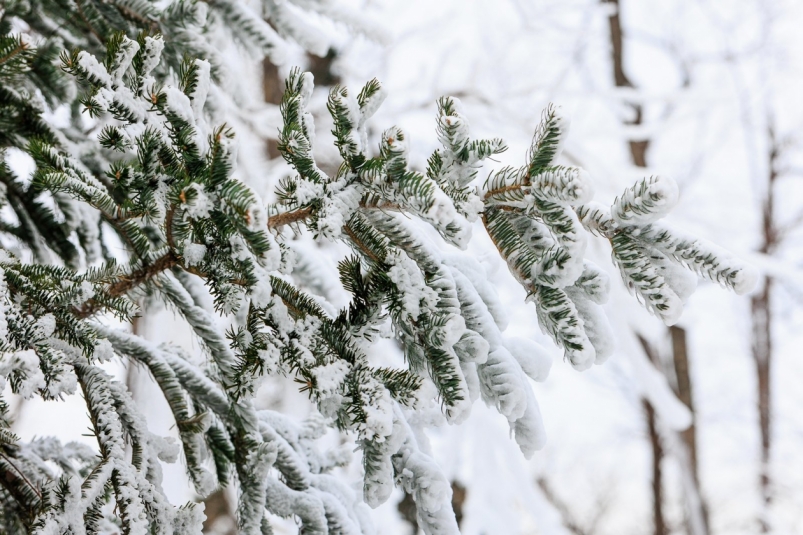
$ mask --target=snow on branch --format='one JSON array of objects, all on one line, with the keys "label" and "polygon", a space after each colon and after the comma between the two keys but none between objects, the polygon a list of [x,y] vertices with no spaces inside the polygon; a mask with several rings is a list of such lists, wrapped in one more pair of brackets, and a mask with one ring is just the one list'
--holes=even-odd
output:
[{"label": "snow on branch", "polygon": [[[80,102],[98,124],[95,151],[114,154],[110,161],[89,166],[66,152],[53,136],[33,136],[26,146],[38,165],[32,188],[62,200],[82,250],[105,251],[101,238],[76,222],[85,211],[121,238],[129,260],[77,272],[77,245],[50,247],[64,253],[65,264],[22,262],[4,253],[0,259],[0,383],[19,395],[56,399],[82,390],[100,455],[97,459],[79,447],[40,441],[22,445],[9,431],[0,399],[0,484],[21,523],[39,533],[82,532],[118,524],[125,533],[201,533],[201,506],[173,507],[162,492],[160,461],[175,462],[180,451],[196,491],[204,497],[221,485],[236,483],[238,529],[247,534],[271,531],[266,513],[296,518],[308,533],[375,533],[365,509],[385,503],[396,484],[413,497],[420,527],[429,535],[458,533],[448,481],[411,428],[419,412],[439,407],[451,425],[469,419],[473,403],[480,398],[507,419],[514,439],[526,458],[543,446],[547,437],[530,381],[545,381],[552,363],[548,352],[531,340],[506,336],[507,314],[485,269],[465,251],[474,231],[485,231],[534,306],[539,325],[578,371],[604,361],[613,351],[612,334],[602,307],[611,289],[605,273],[585,257],[589,239],[606,238],[625,285],[653,313],[669,324],[676,322],[698,275],[744,293],[753,285],[751,270],[718,248],[672,229],[662,221],[677,201],[677,188],[668,177],[644,178],[623,192],[610,207],[594,203],[593,180],[584,170],[559,163],[569,124],[554,105],[547,107],[522,166],[499,169],[481,186],[476,177],[489,158],[507,149],[501,139],[474,139],[458,98],[440,98],[434,128],[440,145],[420,171],[410,164],[408,134],[393,125],[384,130],[377,146],[370,146],[368,124],[387,95],[375,79],[356,92],[340,85],[331,89],[327,103],[342,164],[329,176],[314,161],[315,125],[310,110],[313,76],[294,68],[286,81],[278,149],[295,173],[274,187],[277,203],[270,205],[236,177],[237,141],[230,127],[214,126],[206,105],[216,75],[215,60],[175,59],[169,39],[207,25],[206,16],[241,30],[240,40],[256,51],[275,53],[287,36],[320,53],[327,44],[301,22],[300,10],[334,13],[328,2],[265,2],[271,25],[241,2],[175,3],[162,20],[135,1],[131,12],[177,25],[170,34],[109,32],[104,52],[79,49],[62,55],[62,68],[86,87]],[[175,420],[179,443],[151,434],[127,391],[97,364],[120,357],[148,368]],[[127,323],[137,311],[134,301],[146,294],[169,305],[200,342],[205,362],[172,345],[155,346],[141,337],[110,326],[109,316]],[[340,309],[310,291],[312,275],[289,242],[298,230],[351,248],[331,272],[347,299]],[[264,376],[290,376],[318,411],[304,424],[255,406],[254,397]],[[353,437],[363,458],[362,499],[332,473],[346,461],[341,453],[319,451],[315,441],[331,428]],[[385,337],[397,341],[407,364],[397,368],[376,365],[376,340]],[[0,54],[11,54],[22,45],[13,39],[0,42]]]}]

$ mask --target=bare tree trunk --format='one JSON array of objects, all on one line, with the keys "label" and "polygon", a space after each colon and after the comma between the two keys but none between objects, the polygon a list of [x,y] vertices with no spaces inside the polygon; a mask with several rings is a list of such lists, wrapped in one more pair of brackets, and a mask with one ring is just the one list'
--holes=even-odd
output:
[{"label": "bare tree trunk", "polygon": [[[635,87],[625,73],[623,62],[624,52],[623,31],[621,25],[620,14],[620,0],[602,0],[602,3],[613,5],[613,11],[609,16],[609,24],[611,47],[611,58],[615,87]],[[646,155],[650,142],[649,138],[641,140],[630,140],[629,145],[632,163],[638,167],[647,167]],[[633,117],[624,123],[630,125],[641,125],[643,118],[643,110],[641,105],[634,103],[629,103],[633,111]]]},{"label": "bare tree trunk", "polygon": [[[663,502],[663,479],[662,464],[664,457],[664,452],[655,409],[647,399],[642,397],[641,401],[643,408],[647,425],[648,436],[651,448],[652,458],[652,481],[653,519],[654,535],[664,535],[668,533],[665,521]],[[657,368],[661,370],[659,355],[646,339],[636,334],[648,358]]]},{"label": "bare tree trunk", "polygon": [[657,426],[657,418],[654,407],[645,399],[642,400],[647,422],[648,432],[652,454],[653,461],[652,466],[652,486],[654,535],[665,535],[668,533],[665,521],[663,507],[663,485],[662,462],[664,454],[661,438]]},{"label": "bare tree trunk", "polygon": [[[760,442],[760,457],[759,486],[763,508],[759,522],[761,531],[765,533],[771,531],[768,513],[772,500],[772,480],[770,471],[772,436],[772,408],[771,397],[772,389],[771,376],[773,351],[772,342],[772,324],[771,303],[772,279],[765,275],[762,290],[751,298],[752,338],[752,353],[756,369],[757,391],[757,405],[759,420]],[[763,242],[759,250],[763,254],[770,255],[775,251],[779,237],[774,210],[775,205],[774,186],[778,176],[778,167],[777,163],[782,151],[782,143],[777,140],[774,128],[770,125],[768,132],[770,147],[768,158],[768,173],[767,188],[762,211],[762,234]]]},{"label": "bare tree trunk", "polygon": [[692,411],[692,424],[685,430],[680,433],[682,439],[688,450],[690,462],[695,480],[698,478],[697,467],[696,430],[694,419],[694,408],[689,367],[687,346],[685,329],[675,326],[669,328],[672,346],[673,360],[676,378],[676,395]]},{"label": "bare tree trunk", "polygon": [[[757,403],[761,443],[760,458],[760,473],[759,480],[761,496],[765,510],[769,508],[772,500],[772,495],[770,471],[771,437],[771,374],[772,354],[771,331],[771,279],[765,277],[763,290],[751,298],[752,330],[752,352],[756,367],[757,387]],[[766,516],[762,515],[760,522],[761,532],[769,532],[771,527]]]},{"label": "bare tree trunk", "polygon": [[[671,338],[673,359],[676,380],[675,392],[678,397],[689,409],[692,416],[692,423],[688,428],[680,433],[680,437],[686,449],[688,468],[697,491],[699,515],[702,521],[702,528],[706,534],[710,532],[707,506],[702,496],[698,471],[698,461],[696,441],[696,416],[692,392],[692,386],[685,329],[673,325],[669,330]],[[695,533],[691,525],[692,519],[688,517],[688,533]],[[689,507],[696,507],[689,499]]]}]

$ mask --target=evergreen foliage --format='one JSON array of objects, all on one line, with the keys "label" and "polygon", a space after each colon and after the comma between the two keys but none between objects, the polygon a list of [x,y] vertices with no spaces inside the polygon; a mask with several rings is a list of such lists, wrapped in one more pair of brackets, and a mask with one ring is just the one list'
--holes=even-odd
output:
[{"label": "evergreen foliage", "polygon": [[[219,66],[212,51],[190,36],[189,25],[202,24],[206,3],[174,2],[161,11],[149,2],[14,2],[3,12],[0,53],[0,144],[29,152],[38,167],[27,190],[4,161],[0,173],[17,220],[0,229],[18,242],[18,254],[5,253],[0,261],[0,377],[16,394],[56,399],[82,391],[99,451],[45,439],[25,444],[10,433],[5,402],[0,401],[0,499],[4,530],[9,533],[200,533],[203,514],[197,503],[174,508],[164,497],[160,462],[175,462],[180,451],[197,494],[207,496],[220,485],[237,484],[239,528],[242,533],[271,533],[266,513],[299,519],[301,533],[374,533],[366,508],[386,502],[395,483],[414,496],[421,528],[428,534],[457,533],[449,483],[428,453],[410,415],[440,407],[448,422],[461,423],[479,398],[507,417],[514,439],[528,458],[546,441],[538,406],[527,378],[545,380],[551,359],[532,341],[504,336],[507,318],[481,263],[462,253],[480,222],[535,306],[539,323],[578,370],[605,359],[613,348],[602,308],[610,286],[604,272],[583,257],[589,235],[607,238],[626,286],[654,313],[671,325],[692,287],[686,274],[692,272],[743,293],[752,284],[747,269],[714,247],[659,223],[678,198],[674,182],[660,177],[641,180],[607,207],[593,203],[593,187],[586,172],[557,164],[568,126],[555,107],[547,108],[523,167],[496,171],[481,189],[473,185],[483,161],[507,149],[501,140],[474,140],[457,98],[439,100],[436,128],[442,147],[429,157],[425,173],[410,169],[406,134],[395,126],[384,131],[376,151],[369,146],[367,123],[386,96],[375,79],[356,94],[344,87],[333,87],[328,102],[342,164],[331,177],[314,160],[315,126],[308,105],[314,87],[311,74],[293,70],[285,83],[279,150],[297,174],[279,185],[276,205],[266,206],[257,194],[234,176],[236,138],[227,126],[210,127],[204,107]],[[297,257],[290,244],[294,229],[348,244],[354,253],[339,263],[340,282],[352,299],[346,307],[333,311],[292,276]],[[172,305],[203,344],[205,362],[171,345],[156,346],[115,326],[112,317],[125,322],[137,313],[135,301],[147,292]],[[146,366],[162,391],[175,420],[181,443],[151,433],[126,389],[99,366],[116,357]],[[312,40],[298,25],[279,23],[296,13],[279,2],[265,2],[279,32],[234,1],[210,0],[208,13],[256,52],[271,53],[281,35]],[[320,411],[302,424],[253,405],[261,377],[278,374],[294,377]],[[332,474],[344,458],[317,450],[315,442],[332,426],[352,435],[361,451],[365,473],[362,498]],[[38,97],[67,103],[98,121],[98,140],[80,140],[93,149],[72,152],[80,132],[56,130],[45,121]],[[369,348],[380,337],[393,337],[405,353],[406,369],[372,365]],[[58,36],[36,50],[10,31],[11,16],[22,17],[33,30]],[[103,250],[107,227],[126,244],[129,260],[118,265]],[[60,75],[52,64],[57,38],[74,49],[61,54],[60,67],[74,81],[37,84]],[[218,324],[219,313],[234,319],[227,333]],[[78,86],[82,95],[73,102],[69,91]],[[213,308],[198,296],[212,295]]]}]

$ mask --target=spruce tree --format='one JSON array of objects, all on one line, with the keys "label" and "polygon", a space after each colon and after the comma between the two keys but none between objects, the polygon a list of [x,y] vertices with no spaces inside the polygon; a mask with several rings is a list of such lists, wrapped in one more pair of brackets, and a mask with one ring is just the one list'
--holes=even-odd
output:
[{"label": "spruce tree", "polygon": [[[30,185],[22,181],[3,160],[4,199],[15,215],[0,228],[14,248],[4,248],[0,262],[0,378],[15,394],[52,400],[82,393],[99,449],[44,438],[25,443],[10,432],[5,400],[0,399],[0,519],[6,533],[200,533],[204,513],[198,504],[171,505],[161,489],[161,462],[176,462],[180,453],[195,491],[203,498],[222,485],[236,485],[238,528],[243,533],[272,533],[266,513],[298,519],[301,533],[375,533],[367,509],[386,502],[395,484],[414,497],[420,527],[428,534],[457,534],[450,487],[421,440],[419,415],[436,408],[454,425],[468,418],[474,401],[481,399],[507,418],[513,438],[527,458],[545,444],[545,432],[529,380],[544,381],[551,362],[534,341],[506,336],[503,308],[481,264],[464,251],[475,231],[486,232],[533,304],[539,324],[578,371],[604,361],[614,348],[603,310],[610,284],[604,271],[584,257],[587,241],[604,237],[626,286],[647,309],[669,325],[676,322],[698,275],[744,294],[754,283],[750,270],[713,245],[679,232],[663,221],[679,198],[675,182],[665,177],[643,178],[606,206],[593,202],[593,183],[585,171],[558,163],[569,125],[557,107],[546,108],[522,167],[499,169],[478,186],[482,163],[507,149],[502,139],[473,139],[458,98],[440,98],[434,124],[441,144],[421,172],[410,167],[406,134],[394,126],[382,132],[377,148],[369,145],[367,125],[386,96],[377,79],[357,91],[338,86],[329,93],[328,106],[341,165],[330,177],[314,161],[315,125],[309,109],[313,77],[296,69],[286,79],[278,150],[296,173],[274,187],[276,203],[267,203],[236,177],[236,131],[214,121],[207,101],[221,63],[203,37],[208,16],[257,53],[270,53],[278,31],[302,42],[313,40],[278,2],[269,2],[272,27],[234,0],[175,2],[160,10],[148,2],[13,2],[4,9],[0,27],[0,144],[27,152],[37,165]],[[295,236],[306,233],[351,247],[338,266],[340,284],[352,297],[339,311],[313,292],[291,244]],[[123,358],[148,368],[172,411],[180,441],[152,434],[125,386],[103,371],[103,362]],[[172,306],[202,343],[203,357],[172,345],[157,346],[125,329],[146,294]],[[318,409],[303,423],[255,406],[254,394],[268,374],[293,377]],[[364,470],[362,496],[334,474],[343,460],[317,447],[316,440],[333,427],[349,434],[359,449]],[[380,367],[371,361],[372,348],[381,337],[394,339],[405,356],[405,368]],[[73,110],[71,127],[58,129],[45,119],[44,109],[60,105]],[[115,233],[127,247],[127,261],[115,263],[104,247],[106,233]],[[13,29],[21,21],[43,39],[36,47]],[[81,126],[83,113],[94,121],[88,136]]]}]

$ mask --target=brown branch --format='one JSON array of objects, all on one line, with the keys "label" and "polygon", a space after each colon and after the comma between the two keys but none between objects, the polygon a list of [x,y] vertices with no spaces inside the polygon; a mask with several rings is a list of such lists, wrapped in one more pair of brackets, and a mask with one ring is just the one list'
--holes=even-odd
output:
[{"label": "brown branch", "polygon": [[646,398],[642,398],[642,402],[647,422],[647,427],[652,453],[652,486],[653,508],[653,525],[655,535],[666,535],[668,531],[664,514],[663,503],[663,478],[662,463],[664,456],[664,451],[657,423],[657,415],[654,407]]},{"label": "brown branch", "polygon": [[111,296],[116,297],[123,295],[132,289],[162,272],[179,264],[179,258],[172,250],[152,263],[144,266],[128,275],[123,277],[117,282],[113,284],[109,287],[108,292]]},{"label": "brown branch", "polygon": [[[314,208],[308,206],[303,208],[270,216],[268,219],[268,228],[272,230],[288,225],[304,221],[308,218],[313,215]],[[402,207],[398,204],[381,202],[377,203],[371,203],[361,202],[360,207],[366,209],[374,209],[394,211],[402,211]]]},{"label": "brown branch", "polygon": [[[107,293],[112,297],[119,297],[163,272],[177,266],[181,266],[185,271],[204,278],[206,274],[194,268],[182,266],[181,259],[174,250],[172,231],[172,221],[173,207],[167,212],[167,240],[171,250],[153,262],[143,266],[130,274],[122,276],[114,283],[109,286]],[[282,214],[269,218],[268,227],[275,228],[303,220],[311,214],[312,208],[306,208]],[[86,318],[98,311],[94,300],[89,300],[80,308],[76,310],[76,315],[82,318]],[[243,283],[243,281],[232,281],[236,283]]]},{"label": "brown branch", "polygon": [[[170,247],[170,251],[154,261],[127,275],[123,275],[114,283],[109,286],[107,294],[112,297],[121,297],[136,287],[148,281],[163,272],[178,266],[188,272],[206,279],[207,274],[191,266],[183,266],[181,257],[175,252],[172,233],[172,219],[174,210],[171,206],[167,213],[167,242]],[[272,229],[302,221],[309,217],[314,210],[310,207],[306,207],[291,212],[287,212],[270,217],[268,221],[268,228]],[[94,299],[90,299],[79,308],[75,308],[75,314],[80,318],[86,318],[97,312],[99,308]],[[368,249],[366,245],[359,240],[354,232],[347,225],[342,228],[357,246],[376,262],[382,261]],[[377,204],[363,205],[363,208],[376,209],[400,209],[397,204]],[[247,284],[242,280],[233,280],[232,283],[240,285]]]},{"label": "brown branch", "polygon": [[142,16],[126,6],[116,4],[115,6],[123,17],[126,18],[143,26],[149,27],[149,30],[153,33],[159,32],[159,26],[157,21]]},{"label": "brown branch", "polygon": [[287,225],[303,221],[312,215],[313,210],[312,207],[306,207],[290,212],[286,212],[269,217],[268,222],[268,229],[275,229]]},{"label": "brown branch", "polygon": [[373,260],[378,263],[382,263],[382,260],[375,255],[357,236],[353,229],[348,225],[344,225],[343,229],[349,237],[353,243],[359,247],[367,256]]},{"label": "brown branch", "polygon": [[520,190],[521,188],[527,186],[521,185],[510,185],[499,188],[486,192],[483,198],[485,200],[494,195],[501,194],[511,191]]},{"label": "brown branch", "polygon": [[490,230],[488,226],[487,213],[485,210],[482,214],[482,222],[487,234],[491,238],[492,242],[496,248],[502,258],[504,258],[507,264],[507,258],[503,253],[502,249],[497,241],[496,237],[494,235]]},{"label": "brown branch", "polygon": [[166,235],[166,239],[168,246],[171,250],[175,249],[175,245],[173,237],[173,217],[175,212],[175,208],[172,204],[167,211],[165,217]]},{"label": "brown branch", "polygon": [[76,1],[76,6],[78,9],[78,13],[80,17],[86,25],[88,29],[98,40],[101,44],[105,44],[105,40],[95,29],[89,21],[86,16],[81,5],[81,1]]},{"label": "brown branch", "polygon": [[[0,456],[11,469],[7,469],[0,472],[0,484],[8,493],[20,506],[25,516],[20,518],[25,525],[29,527],[35,516],[36,512],[40,507],[42,498],[40,490],[35,486],[31,482],[20,468],[13,462],[9,456],[4,453],[0,452]],[[38,498],[38,503],[28,503],[25,495],[19,491],[19,486],[27,486]]]},{"label": "brown branch", "polygon": [[15,57],[24,51],[28,49],[28,44],[24,42],[20,42],[22,43],[14,49],[5,56],[0,59],[0,66],[10,61]]},{"label": "brown branch", "polygon": [[[624,67],[624,32],[621,24],[620,13],[621,9],[619,0],[602,0],[602,2],[613,6],[612,12],[609,16],[609,24],[611,48],[611,61],[615,86],[631,88],[635,87],[626,74]],[[636,167],[647,167],[646,155],[650,144],[650,139],[630,140],[629,145],[632,161]],[[634,112],[634,118],[624,123],[631,125],[641,125],[643,120],[643,111],[641,105],[631,102],[630,106]]]},{"label": "brown branch", "polygon": [[380,201],[375,203],[371,203],[361,202],[359,207],[366,209],[374,209],[386,211],[396,211],[400,212],[403,211],[403,207],[400,205],[395,203],[391,203]]}]

